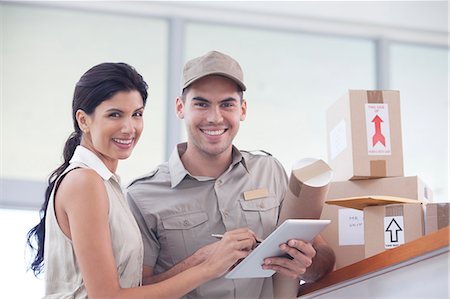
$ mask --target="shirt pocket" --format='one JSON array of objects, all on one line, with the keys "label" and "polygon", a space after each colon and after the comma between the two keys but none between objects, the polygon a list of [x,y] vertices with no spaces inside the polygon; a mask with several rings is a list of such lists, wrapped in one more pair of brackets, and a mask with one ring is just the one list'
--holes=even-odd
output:
[{"label": "shirt pocket", "polygon": [[260,237],[265,238],[275,229],[277,222],[279,213],[279,209],[280,203],[274,195],[269,195],[269,196],[251,200],[240,199],[240,204],[247,222],[248,226]]},{"label": "shirt pocket", "polygon": [[[206,213],[202,211],[195,211],[197,212],[192,212],[170,216],[161,220],[163,229],[161,233],[166,240],[166,244],[172,258],[174,264],[179,262],[188,256],[192,255],[199,247],[196,241],[198,237],[205,234],[205,230],[208,231],[207,220],[208,222],[208,217]],[[164,251],[164,248],[160,249]]]}]

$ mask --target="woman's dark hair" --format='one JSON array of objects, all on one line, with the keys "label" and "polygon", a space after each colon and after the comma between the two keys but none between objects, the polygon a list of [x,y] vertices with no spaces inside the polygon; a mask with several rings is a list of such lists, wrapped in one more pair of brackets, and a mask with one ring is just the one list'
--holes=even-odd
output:
[{"label": "woman's dark hair", "polygon": [[[63,157],[64,161],[62,165],[52,172],[48,179],[48,186],[45,193],[45,200],[40,210],[40,222],[27,233],[27,243],[35,255],[30,267],[35,276],[41,273],[44,263],[44,251],[45,229],[46,211],[53,188],[57,179],[69,165],[69,162],[73,155],[76,147],[80,144],[81,138],[81,130],[76,119],[76,112],[80,109],[89,115],[93,113],[96,107],[104,101],[109,99],[119,92],[124,91],[138,91],[142,97],[144,106],[145,106],[148,94],[147,90],[148,87],[142,76],[131,66],[125,63],[103,63],[93,67],[84,73],[75,87],[72,105],[72,115],[74,127],[74,131],[69,137],[64,146]],[[32,244],[36,242],[36,247]]]}]

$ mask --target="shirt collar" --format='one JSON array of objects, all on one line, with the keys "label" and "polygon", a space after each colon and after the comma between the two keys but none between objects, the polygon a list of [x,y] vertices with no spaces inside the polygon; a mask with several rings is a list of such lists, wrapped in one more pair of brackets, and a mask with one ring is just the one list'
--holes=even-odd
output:
[{"label": "shirt collar", "polygon": [[106,181],[113,177],[118,181],[120,180],[115,176],[106,166],[97,155],[96,155],[91,151],[85,147],[78,145],[76,148],[74,153],[69,163],[79,162],[84,164],[90,168],[94,170]]},{"label": "shirt collar", "polygon": [[232,148],[232,163],[230,168],[231,168],[238,164],[238,163],[242,163],[243,166],[247,172],[249,172],[247,168],[247,167],[245,159],[239,150],[233,145]]},{"label": "shirt collar", "polygon": [[[193,177],[185,168],[180,158],[187,148],[187,143],[179,143],[174,149],[169,159],[168,164],[171,180],[171,187],[174,188],[187,176]],[[244,158],[238,149],[233,145],[232,150],[232,163],[229,169],[231,169],[240,162],[248,173],[248,170]]]}]

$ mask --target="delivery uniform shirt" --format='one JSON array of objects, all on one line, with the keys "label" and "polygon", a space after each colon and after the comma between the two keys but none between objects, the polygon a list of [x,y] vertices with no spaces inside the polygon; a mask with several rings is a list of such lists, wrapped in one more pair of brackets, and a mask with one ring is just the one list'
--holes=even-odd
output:
[{"label": "delivery uniform shirt", "polygon": [[[127,196],[131,210],[135,216],[142,233],[144,244],[144,265],[153,267],[155,275],[166,271],[202,247],[216,241],[210,234],[221,234],[237,228],[248,227],[260,237],[265,238],[275,229],[281,204],[287,188],[287,177],[283,168],[277,160],[270,156],[256,155],[240,151],[233,147],[233,158],[230,166],[218,179],[191,176],[182,164],[180,156],[186,151],[186,143],[177,146],[168,161],[158,167],[156,171],[134,181],[128,188]],[[222,277],[211,281],[201,286],[183,298],[272,298],[272,279],[249,279],[229,280]],[[246,200],[243,192],[264,189],[268,193]]]},{"label": "delivery uniform shirt", "polygon": [[[67,173],[76,168],[89,168],[94,170],[103,178],[109,201],[109,225],[111,236],[113,252],[116,263],[120,286],[126,288],[141,286],[143,257],[143,247],[141,235],[135,220],[129,209],[120,186],[119,178],[112,174],[96,155],[82,146],[78,145],[68,167],[58,179],[58,181]],[[45,298],[71,299],[88,298],[85,286],[74,251],[72,242],[61,230],[57,221],[54,206],[54,199],[55,189],[53,189],[47,209],[46,220],[46,230],[44,250],[45,284]]]}]

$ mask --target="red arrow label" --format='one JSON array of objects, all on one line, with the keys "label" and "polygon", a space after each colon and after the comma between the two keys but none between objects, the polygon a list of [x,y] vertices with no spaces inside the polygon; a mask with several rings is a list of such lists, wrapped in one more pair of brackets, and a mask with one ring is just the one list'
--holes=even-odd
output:
[{"label": "red arrow label", "polygon": [[384,146],[386,146],[385,142],[385,138],[383,134],[381,132],[381,122],[383,122],[383,121],[377,114],[372,121],[374,123],[375,127],[375,133],[372,138],[373,146],[374,146],[379,142]]}]

